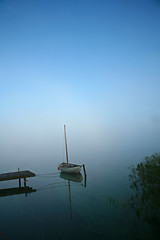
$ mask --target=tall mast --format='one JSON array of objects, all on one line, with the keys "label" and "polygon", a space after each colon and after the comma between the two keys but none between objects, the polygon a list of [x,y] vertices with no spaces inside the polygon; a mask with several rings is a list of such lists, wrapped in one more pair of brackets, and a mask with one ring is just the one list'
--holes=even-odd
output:
[{"label": "tall mast", "polygon": [[65,138],[66,152],[67,165],[68,167],[68,155],[67,144],[66,131],[66,126],[64,124],[64,130]]}]

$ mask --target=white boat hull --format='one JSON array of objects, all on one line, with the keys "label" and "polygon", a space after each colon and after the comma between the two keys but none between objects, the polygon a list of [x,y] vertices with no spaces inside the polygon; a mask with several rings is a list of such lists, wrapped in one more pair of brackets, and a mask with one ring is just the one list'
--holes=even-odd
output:
[{"label": "white boat hull", "polygon": [[67,166],[67,163],[61,163],[59,166],[60,169],[62,173],[79,173],[81,170],[82,166],[81,165],[71,164],[69,162]]}]

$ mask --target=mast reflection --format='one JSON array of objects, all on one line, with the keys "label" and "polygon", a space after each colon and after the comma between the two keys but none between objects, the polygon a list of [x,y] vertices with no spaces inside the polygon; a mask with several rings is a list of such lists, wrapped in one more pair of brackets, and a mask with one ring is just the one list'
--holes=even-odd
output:
[{"label": "mast reflection", "polygon": [[81,173],[73,174],[62,173],[62,172],[60,173],[60,178],[61,178],[68,181],[69,198],[70,208],[70,218],[72,221],[72,213],[71,198],[71,187],[70,182],[82,183],[80,184],[85,187],[86,187],[86,176],[85,174],[84,185],[82,184],[83,178],[82,174]]}]

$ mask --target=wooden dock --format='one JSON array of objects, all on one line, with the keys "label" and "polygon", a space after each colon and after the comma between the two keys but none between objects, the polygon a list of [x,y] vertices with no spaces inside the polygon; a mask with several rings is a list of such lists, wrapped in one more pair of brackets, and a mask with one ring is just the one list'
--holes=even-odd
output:
[{"label": "wooden dock", "polygon": [[0,181],[4,181],[11,180],[19,179],[19,187],[21,187],[21,180],[23,177],[24,181],[24,187],[26,187],[26,178],[31,177],[35,177],[35,174],[30,171],[26,170],[27,171],[22,171],[12,172],[0,174]]},{"label": "wooden dock", "polygon": [[0,181],[12,180],[21,178],[34,177],[35,177],[35,174],[27,170],[25,171],[21,171],[6,173],[0,174]]}]

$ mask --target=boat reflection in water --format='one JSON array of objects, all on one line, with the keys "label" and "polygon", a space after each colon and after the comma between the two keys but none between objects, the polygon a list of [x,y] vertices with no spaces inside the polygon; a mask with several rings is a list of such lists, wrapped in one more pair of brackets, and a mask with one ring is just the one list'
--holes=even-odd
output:
[{"label": "boat reflection in water", "polygon": [[60,178],[70,181],[75,182],[82,182],[83,178],[82,174],[81,173],[73,174],[61,173],[63,172],[60,173]]},{"label": "boat reflection in water", "polygon": [[86,174],[85,177],[84,185],[82,184],[83,178],[82,174],[81,173],[73,174],[62,173],[62,172],[60,173],[60,178],[65,179],[63,180],[68,180],[68,186],[69,194],[70,210],[70,218],[72,221],[72,213],[71,198],[71,187],[70,182],[82,183],[80,184],[85,187],[86,187]]}]

